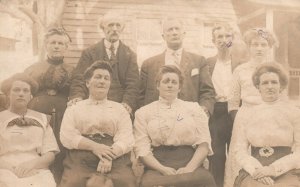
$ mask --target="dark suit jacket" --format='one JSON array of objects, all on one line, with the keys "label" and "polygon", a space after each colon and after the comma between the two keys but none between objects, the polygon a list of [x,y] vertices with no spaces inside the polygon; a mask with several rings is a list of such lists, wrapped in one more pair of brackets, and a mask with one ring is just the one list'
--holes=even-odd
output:
[{"label": "dark suit jacket", "polygon": [[[211,57],[207,59],[207,63],[209,67],[209,71],[211,75],[212,76],[216,62],[217,62],[217,56],[213,56],[215,57]],[[233,61],[231,62],[232,68],[232,73],[236,67],[242,63],[242,62]]]},{"label": "dark suit jacket", "polygon": [[[198,102],[201,106],[205,106],[209,111],[212,114],[215,101],[215,91],[212,83],[207,64],[204,57],[191,53],[187,52],[183,50],[182,56],[180,64],[180,68],[183,73],[184,79],[183,86],[178,96],[182,100]],[[156,76],[159,70],[159,68],[165,64],[165,52],[156,56],[150,58],[145,61],[142,66],[140,74],[140,82],[139,103],[140,107],[159,99],[159,93],[157,89],[156,82]]]},{"label": "dark suit jacket", "polygon": [[[138,87],[139,73],[137,63],[136,54],[127,46],[120,41],[116,56],[117,56],[117,61],[114,63],[112,63],[113,75],[110,89],[108,95],[108,99],[118,102],[122,102],[127,103],[133,110],[136,106],[136,98],[138,94]],[[77,66],[74,71],[72,78],[72,81],[70,89],[70,100],[78,97],[87,98],[88,96],[88,92],[83,75],[85,71],[91,64],[97,60],[104,60],[109,61],[104,44],[104,38],[101,41],[94,45],[88,48],[83,51],[81,57]]]}]

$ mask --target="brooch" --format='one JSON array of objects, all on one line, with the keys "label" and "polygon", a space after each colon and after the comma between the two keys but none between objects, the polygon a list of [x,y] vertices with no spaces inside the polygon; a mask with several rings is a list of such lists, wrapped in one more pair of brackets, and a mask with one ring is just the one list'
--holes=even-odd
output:
[{"label": "brooch", "polygon": [[259,155],[263,157],[268,157],[272,155],[273,155],[274,151],[275,150],[271,147],[263,147],[259,149]]}]

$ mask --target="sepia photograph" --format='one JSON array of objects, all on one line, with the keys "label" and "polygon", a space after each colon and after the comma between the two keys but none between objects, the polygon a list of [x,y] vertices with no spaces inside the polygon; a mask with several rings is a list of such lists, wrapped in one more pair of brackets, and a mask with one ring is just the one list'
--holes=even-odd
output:
[{"label": "sepia photograph", "polygon": [[269,187],[300,187],[300,0],[0,0],[0,187]]}]

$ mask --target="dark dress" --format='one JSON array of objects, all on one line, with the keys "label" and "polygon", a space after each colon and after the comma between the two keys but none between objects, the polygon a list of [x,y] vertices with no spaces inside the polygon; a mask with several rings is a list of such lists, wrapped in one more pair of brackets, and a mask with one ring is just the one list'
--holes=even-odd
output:
[{"label": "dark dress", "polygon": [[57,60],[52,60],[48,58],[46,62],[41,62],[34,64],[26,69],[25,72],[29,75],[36,81],[39,83],[39,90],[34,94],[33,98],[28,105],[28,108],[32,109],[36,111],[44,113],[48,115],[52,115],[51,124],[56,138],[61,151],[61,153],[56,156],[56,159],[52,167],[56,182],[60,182],[59,181],[63,171],[62,162],[65,152],[59,138],[59,134],[61,123],[65,110],[67,106],[69,91],[71,73],[73,69],[73,67],[63,62],[63,59]]}]

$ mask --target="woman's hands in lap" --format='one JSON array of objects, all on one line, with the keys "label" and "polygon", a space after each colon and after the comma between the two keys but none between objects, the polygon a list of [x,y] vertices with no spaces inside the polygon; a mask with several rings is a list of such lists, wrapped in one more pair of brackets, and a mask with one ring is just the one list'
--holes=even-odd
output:
[{"label": "woman's hands in lap", "polygon": [[176,174],[177,171],[173,168],[164,166],[158,171],[164,175],[176,175],[177,173]]},{"label": "woman's hands in lap", "polygon": [[112,167],[112,162],[111,160],[103,159],[101,160],[100,160],[98,164],[97,171],[101,173],[102,174],[104,174],[110,172]]},{"label": "woman's hands in lap", "polygon": [[275,171],[274,167],[270,166],[265,166],[257,169],[256,169],[252,176],[253,179],[266,185],[272,185],[274,184],[274,180],[270,177],[275,176]]},{"label": "woman's hands in lap", "polygon": [[103,144],[96,144],[93,149],[93,153],[98,156],[100,160],[103,160],[103,157],[107,159],[108,160],[112,160],[116,158],[116,156],[113,150],[110,146],[107,146]]},{"label": "woman's hands in lap", "polygon": [[176,174],[179,174],[190,173],[194,171],[196,169],[188,166],[185,167],[179,168],[176,172]]},{"label": "woman's hands in lap", "polygon": [[13,174],[14,172],[15,174],[16,175],[20,178],[27,177],[29,177],[36,174],[37,172],[37,171],[34,161],[26,161],[28,162],[24,162],[17,166],[12,167]]}]

